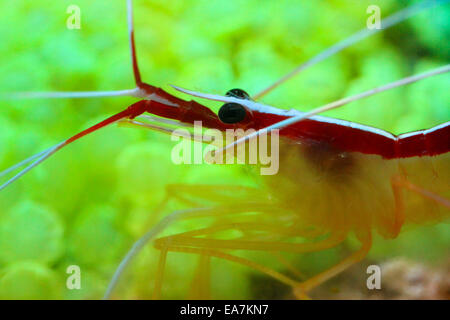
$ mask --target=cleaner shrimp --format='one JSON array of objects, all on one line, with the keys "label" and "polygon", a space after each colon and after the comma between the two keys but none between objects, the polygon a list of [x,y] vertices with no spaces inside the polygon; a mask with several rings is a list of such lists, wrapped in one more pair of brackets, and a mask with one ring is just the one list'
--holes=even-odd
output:
[{"label": "cleaner shrimp", "polygon": [[[267,175],[255,175],[255,169],[261,169],[261,164],[245,166],[249,173],[256,176],[257,186],[200,184],[192,185],[179,183],[166,186],[166,195],[153,214],[159,218],[170,202],[177,202],[189,208],[175,210],[154,223],[135,243],[120,263],[105,293],[105,298],[110,298],[130,262],[150,243],[159,251],[159,260],[153,278],[152,298],[161,298],[169,253],[182,253],[198,256],[198,262],[191,290],[192,297],[210,298],[212,258],[238,264],[266,275],[290,287],[297,298],[307,298],[310,291],[364,258],[372,247],[374,232],[387,239],[396,239],[405,225],[445,221],[450,215],[450,121],[427,129],[396,135],[374,127],[323,116],[319,114],[368,97],[450,71],[450,64],[435,68],[323,105],[308,112],[281,109],[258,102],[261,98],[302,71],[370,36],[397,24],[431,6],[445,2],[425,1],[397,12],[382,21],[382,29],[364,29],[320,53],[295,69],[277,82],[253,96],[241,89],[232,89],[224,96],[195,91],[173,86],[175,90],[194,97],[224,103],[217,113],[197,101],[181,99],[162,89],[144,82],[138,65],[134,34],[132,0],[127,0],[127,7],[132,66],[136,88],[127,90],[95,92],[22,92],[3,95],[8,98],[77,98],[127,96],[142,99],[123,110],[63,141],[1,172],[1,178],[20,168],[26,167],[0,185],[1,192],[57,152],[81,138],[112,124],[172,134],[176,128],[191,128],[199,122],[206,128],[224,132],[228,130],[242,130],[247,133],[234,142],[221,146],[208,156],[220,157],[225,156],[241,146],[249,146],[254,139],[267,135],[271,138],[279,136],[279,140],[271,140],[271,153],[279,154],[278,173]],[[300,279],[235,252],[260,252],[276,259],[287,269],[298,271],[279,253],[302,254],[321,251],[342,245],[350,235],[355,236],[361,247],[333,266],[307,279]],[[190,230],[164,235],[168,227],[178,223],[198,220],[207,222]],[[198,135],[192,138],[202,142]]]}]

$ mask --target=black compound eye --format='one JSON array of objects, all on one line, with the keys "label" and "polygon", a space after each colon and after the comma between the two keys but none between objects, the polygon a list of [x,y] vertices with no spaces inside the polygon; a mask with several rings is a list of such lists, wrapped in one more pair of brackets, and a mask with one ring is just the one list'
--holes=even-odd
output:
[{"label": "black compound eye", "polygon": [[219,109],[218,116],[220,120],[224,123],[229,124],[234,124],[239,122],[245,119],[246,115],[246,110],[242,105],[235,103],[226,103]]},{"label": "black compound eye", "polygon": [[240,89],[237,88],[229,90],[226,94],[226,96],[238,98],[249,100],[251,99],[248,93],[241,89]]}]

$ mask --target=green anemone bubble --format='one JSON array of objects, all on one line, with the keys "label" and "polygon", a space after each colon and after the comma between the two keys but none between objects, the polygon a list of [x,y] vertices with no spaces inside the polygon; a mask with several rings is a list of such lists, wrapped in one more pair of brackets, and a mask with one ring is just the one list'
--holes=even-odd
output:
[{"label": "green anemone bubble", "polygon": [[42,205],[29,201],[25,201],[12,208],[0,217],[0,262],[5,263],[10,263],[25,260],[32,260],[47,264],[54,262],[60,257],[63,251],[63,233],[64,227],[58,215],[50,209]]},{"label": "green anemone bubble", "polygon": [[60,299],[62,290],[65,285],[63,278],[59,277],[54,271],[41,264],[33,262],[22,262],[13,264],[0,271],[0,299]]}]

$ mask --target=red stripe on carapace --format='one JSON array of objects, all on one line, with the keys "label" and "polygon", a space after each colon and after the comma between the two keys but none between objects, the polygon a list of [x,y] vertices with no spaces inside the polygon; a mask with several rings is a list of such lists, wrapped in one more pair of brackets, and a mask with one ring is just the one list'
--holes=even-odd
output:
[{"label": "red stripe on carapace", "polygon": [[[323,143],[324,142],[339,150],[350,152],[358,152],[366,154],[376,154],[388,159],[413,157],[416,156],[432,156],[442,154],[450,151],[450,123],[438,126],[433,129],[418,131],[413,133],[390,137],[376,132],[359,128],[332,122],[333,121],[322,121],[314,119],[306,119],[280,130],[280,135],[293,139],[307,139]],[[260,128],[263,128],[288,118],[287,116],[254,112],[254,120]]]},{"label": "red stripe on carapace", "polygon": [[[280,135],[296,140],[307,140],[325,143],[339,150],[350,152],[358,152],[366,154],[377,154],[387,159],[402,158],[417,156],[432,156],[442,154],[450,151],[450,123],[438,126],[433,129],[419,131],[397,136],[385,133],[377,129],[359,125],[348,122],[341,123],[337,120],[321,117],[316,117],[312,119],[305,119],[280,130]],[[116,114],[68,139],[63,145],[66,145],[80,138],[101,128],[125,118],[132,119],[145,112],[166,118],[173,119],[192,124],[196,121],[202,121],[202,126],[223,130],[237,128],[247,129],[252,128],[258,130],[286,119],[289,116],[253,111],[245,123],[241,123],[234,125],[228,125],[221,122],[215,113],[208,108],[194,101],[186,101],[173,96],[161,89],[143,83],[142,88],[171,103],[167,104],[153,100],[142,100],[132,105],[125,110]]]}]

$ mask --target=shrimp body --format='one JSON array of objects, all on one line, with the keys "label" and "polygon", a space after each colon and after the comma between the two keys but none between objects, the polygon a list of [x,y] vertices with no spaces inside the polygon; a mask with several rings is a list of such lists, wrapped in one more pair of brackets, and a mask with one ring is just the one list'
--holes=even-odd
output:
[{"label": "shrimp body", "polygon": [[401,190],[400,200],[396,199],[392,182],[393,178],[405,174],[409,181],[445,198],[449,198],[448,178],[450,171],[450,153],[437,156],[414,157],[403,159],[384,159],[380,156],[334,150],[321,143],[283,141],[280,146],[280,172],[275,176],[263,176],[266,185],[283,207],[295,212],[298,216],[298,222],[306,226],[312,226],[323,232],[368,232],[374,229],[384,237],[395,239],[404,223],[417,223],[438,222],[450,217],[450,210],[408,190]]},{"label": "shrimp body", "polygon": [[[381,130],[345,121],[323,117],[314,117],[291,127],[281,130],[279,174],[270,176],[263,176],[264,183],[282,206],[296,213],[301,224],[314,227],[324,233],[331,232],[369,232],[374,229],[385,238],[396,238],[403,224],[422,224],[442,221],[450,217],[450,211],[448,207],[421,195],[396,185],[397,181],[403,179],[444,199],[450,199],[450,124],[446,123],[431,129],[396,136]],[[263,127],[270,124],[262,113],[258,118]],[[411,141],[415,136],[417,141]]]},{"label": "shrimp body", "polygon": [[[316,229],[320,233],[371,233],[373,229],[386,238],[396,238],[404,224],[420,224],[444,221],[450,217],[450,210],[448,200],[450,196],[450,122],[445,123],[430,129],[407,133],[397,136],[383,130],[347,121],[320,116],[315,116],[280,130],[279,161],[279,173],[261,177],[266,192],[278,202],[277,206],[294,213],[291,217],[294,223]],[[181,108],[176,109],[172,108],[162,113],[158,103],[150,102],[147,111],[175,119],[190,125],[199,120],[207,127],[224,131],[228,129],[250,129],[259,130],[290,117],[302,113],[298,111],[287,111],[271,107],[268,113],[252,110],[243,121],[233,124],[226,124],[220,121],[217,115],[206,107],[193,101],[188,102],[180,99],[176,101]],[[421,193],[415,192],[414,188],[427,191]],[[168,107],[163,105],[164,111]]]}]

